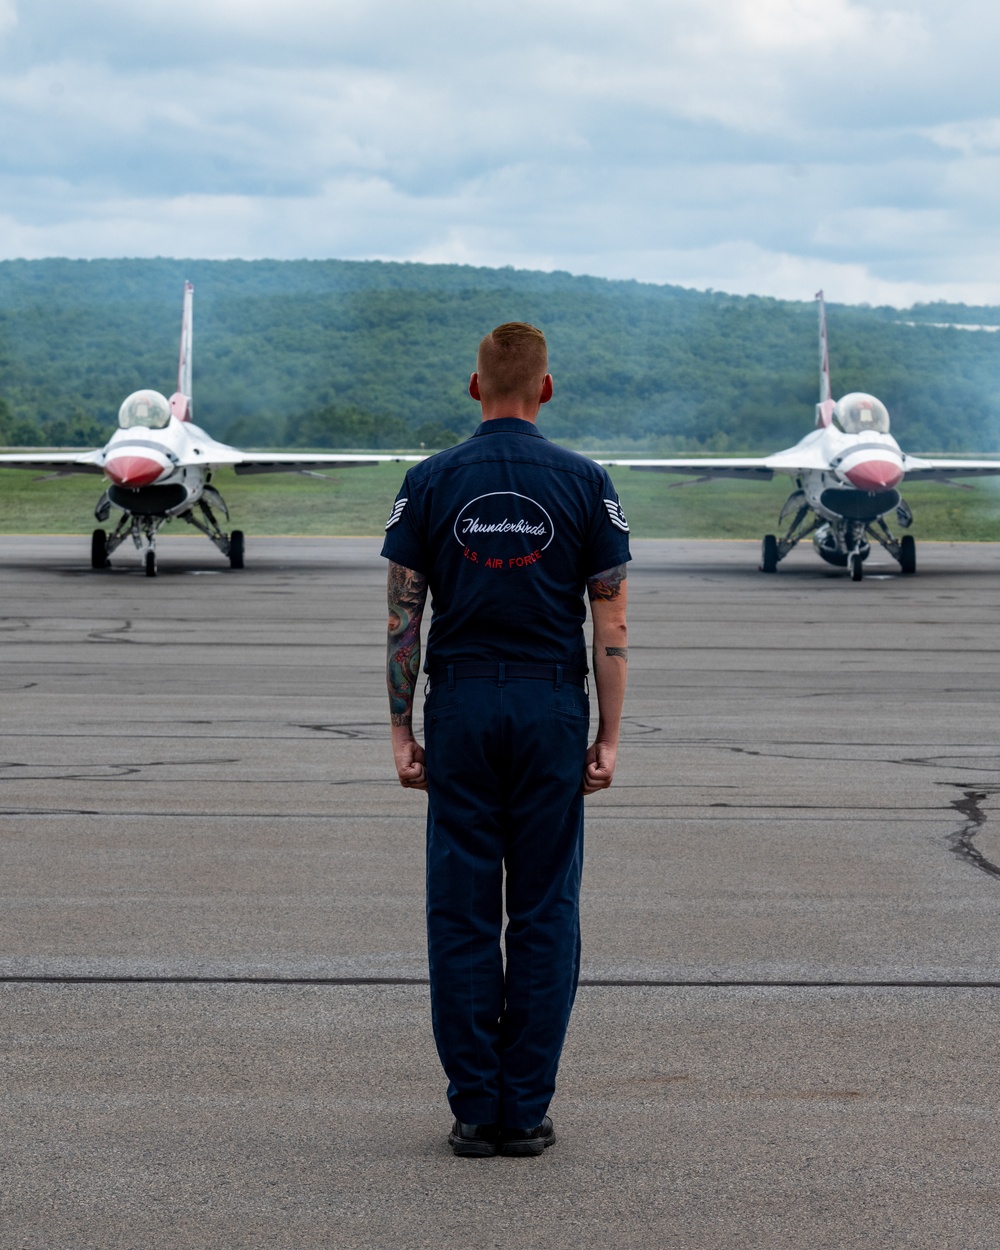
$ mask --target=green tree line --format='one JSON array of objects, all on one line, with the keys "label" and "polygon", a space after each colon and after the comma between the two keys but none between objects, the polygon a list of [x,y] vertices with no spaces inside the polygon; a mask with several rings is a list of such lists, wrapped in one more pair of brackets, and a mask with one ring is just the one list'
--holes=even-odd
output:
[{"label": "green tree line", "polygon": [[[465,392],[479,337],[495,324],[513,319],[534,321],[547,334],[557,393],[543,416],[546,433],[570,444],[661,452],[763,452],[790,444],[811,428],[817,392],[816,308],[812,301],[795,302],[550,273],[454,266],[333,261],[59,260],[0,262],[0,442],[9,445],[99,446],[113,430],[119,403],[129,392],[148,385],[170,395],[175,385],[182,284],[188,278],[195,284],[194,418],[215,436],[245,446],[388,447],[448,445],[474,429],[478,411]],[[870,390],[889,406],[895,434],[914,452],[987,452],[1000,450],[1000,334],[949,328],[950,324],[1000,325],[1000,310],[929,304],[906,311],[832,304],[828,310],[833,391]]]}]

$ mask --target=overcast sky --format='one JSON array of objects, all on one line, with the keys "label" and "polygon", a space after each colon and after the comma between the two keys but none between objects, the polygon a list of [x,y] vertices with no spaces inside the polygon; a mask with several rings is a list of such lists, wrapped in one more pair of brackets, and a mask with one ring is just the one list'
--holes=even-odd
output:
[{"label": "overcast sky", "polygon": [[1000,303],[1000,74],[1000,5],[966,0],[857,0],[431,0],[0,0],[0,256],[372,258],[508,265],[807,299],[822,285],[832,301],[906,304],[935,298]]}]

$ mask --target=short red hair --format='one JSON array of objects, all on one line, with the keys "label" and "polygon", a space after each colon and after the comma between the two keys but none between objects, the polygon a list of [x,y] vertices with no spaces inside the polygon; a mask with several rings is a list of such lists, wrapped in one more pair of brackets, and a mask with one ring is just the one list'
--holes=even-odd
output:
[{"label": "short red hair", "polygon": [[520,322],[509,322],[498,326],[482,339],[478,347],[477,366],[480,394],[489,399],[523,398],[529,401],[537,398],[548,369],[547,344],[543,333],[531,324]]}]

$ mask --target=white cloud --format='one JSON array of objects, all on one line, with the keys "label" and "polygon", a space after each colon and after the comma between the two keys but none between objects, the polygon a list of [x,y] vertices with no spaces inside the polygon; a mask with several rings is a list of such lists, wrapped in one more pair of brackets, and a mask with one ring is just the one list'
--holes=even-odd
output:
[{"label": "white cloud", "polygon": [[978,156],[984,153],[993,153],[1000,152],[1000,117],[970,119],[928,128],[924,133],[934,143],[943,149],[956,152],[966,157]]},{"label": "white cloud", "polygon": [[1000,120],[994,118],[992,48],[1000,37],[1000,9],[971,13],[933,0],[571,0],[513,0],[501,11],[482,0],[415,6],[408,0],[84,0],[52,0],[31,8],[0,2],[0,149],[7,191],[1,249],[7,255],[377,256],[539,266],[739,290],[799,296],[826,282],[833,296],[897,302],[960,290],[1000,291],[995,203],[1000,190]]},{"label": "white cloud", "polygon": [[817,245],[829,245],[839,250],[865,248],[884,254],[901,250],[908,251],[930,239],[946,239],[957,225],[949,211],[938,209],[902,209],[894,207],[869,206],[856,208],[847,206],[822,216],[812,236]]}]

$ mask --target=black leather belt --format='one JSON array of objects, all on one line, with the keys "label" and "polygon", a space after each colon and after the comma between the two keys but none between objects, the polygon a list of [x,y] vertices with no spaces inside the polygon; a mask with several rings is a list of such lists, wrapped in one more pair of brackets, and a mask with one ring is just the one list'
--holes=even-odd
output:
[{"label": "black leather belt", "polygon": [[435,666],[428,671],[428,678],[432,687],[442,684],[453,685],[455,681],[473,678],[491,679],[502,685],[508,679],[548,680],[555,686],[570,684],[583,687],[587,685],[587,671],[568,666],[512,662],[468,662],[451,665]]}]

